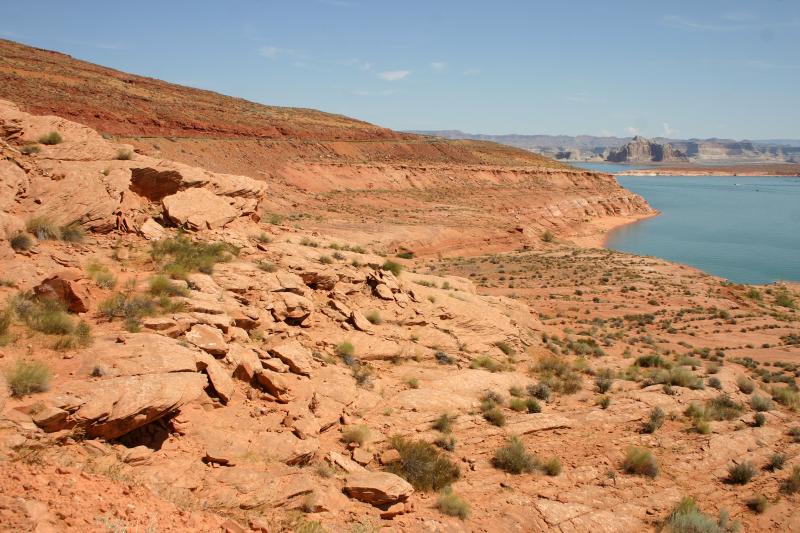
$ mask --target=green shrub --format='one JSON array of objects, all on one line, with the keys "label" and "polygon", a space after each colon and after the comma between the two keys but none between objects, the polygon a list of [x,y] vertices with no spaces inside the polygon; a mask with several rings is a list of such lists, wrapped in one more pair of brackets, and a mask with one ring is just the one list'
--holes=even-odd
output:
[{"label": "green shrub", "polygon": [[469,517],[470,507],[468,503],[454,493],[450,487],[446,487],[440,494],[437,499],[436,506],[444,515],[455,516],[463,520]]},{"label": "green shrub", "polygon": [[90,325],[82,319],[70,334],[63,335],[54,343],[54,350],[63,351],[87,347],[91,345],[93,341]]},{"label": "green shrub", "polygon": [[665,418],[665,413],[661,408],[657,406],[651,412],[647,421],[643,424],[642,431],[644,433],[652,434],[662,426],[664,422]]},{"label": "green shrub", "polygon": [[539,373],[541,381],[551,390],[563,394],[572,394],[577,392],[581,387],[581,378],[570,366],[563,358],[554,355],[550,356],[548,355],[539,360],[534,370]]},{"label": "green shrub", "polygon": [[379,325],[383,323],[383,320],[379,311],[375,310],[372,310],[366,313],[365,317],[371,324],[375,325]]},{"label": "green shrub", "polygon": [[488,356],[485,355],[474,358],[471,362],[470,367],[474,369],[484,369],[494,373],[499,372],[506,370],[506,366],[502,363],[495,360]]},{"label": "green shrub", "polygon": [[46,145],[56,145],[62,143],[63,139],[61,135],[57,131],[53,131],[38,137],[38,143]]},{"label": "green shrub", "polygon": [[149,293],[155,296],[167,296],[171,297],[178,296],[183,296],[187,293],[183,288],[165,276],[163,275],[155,275],[149,279]]},{"label": "green shrub", "polygon": [[733,400],[725,394],[723,394],[706,402],[705,415],[708,419],[720,421],[725,420],[732,420],[738,418],[744,412],[744,407],[739,403]]},{"label": "green shrub", "polygon": [[397,254],[396,255],[397,258],[405,259],[409,260],[414,258],[414,253],[412,252],[407,251],[405,252],[401,252]]},{"label": "green shrub", "polygon": [[546,402],[550,399],[551,391],[548,385],[544,383],[538,383],[534,384],[528,385],[527,390],[528,394],[533,397]]},{"label": "green shrub", "polygon": [[528,413],[541,413],[541,406],[538,401],[534,398],[526,398],[525,403],[526,409]]},{"label": "green shrub", "polygon": [[653,478],[657,476],[658,472],[658,467],[657,462],[650,451],[644,448],[630,447],[623,462],[623,469],[626,473],[631,474],[645,476]]},{"label": "green shrub", "polygon": [[220,242],[210,243],[194,241],[182,235],[178,237],[157,241],[151,245],[151,256],[155,262],[159,264],[164,272],[173,278],[184,279],[190,273],[198,271],[207,274],[211,274],[216,263],[229,261],[239,251],[230,244]]},{"label": "green shrub", "polygon": [[85,237],[85,233],[83,229],[78,223],[73,223],[68,225],[60,227],[61,240],[65,242],[78,243],[82,241]]},{"label": "green shrub", "polygon": [[512,397],[509,402],[509,408],[513,410],[518,412],[522,412],[527,410],[527,405],[525,400],[521,398]]},{"label": "green shrub", "polygon": [[671,365],[665,360],[661,356],[653,354],[655,355],[647,355],[638,357],[635,362],[636,365],[645,368],[669,368]]},{"label": "green shrub", "polygon": [[459,466],[429,443],[424,441],[414,441],[398,437],[391,437],[390,442],[391,446],[399,452],[400,460],[387,465],[387,470],[402,477],[418,490],[440,490],[460,478],[460,471]]},{"label": "green shrub", "polygon": [[755,388],[755,384],[744,376],[740,375],[736,379],[736,384],[740,391],[746,394],[751,394]]},{"label": "green shrub", "polygon": [[13,320],[13,310],[9,307],[7,307],[0,311],[0,337],[5,336],[8,332]]},{"label": "green shrub", "polygon": [[781,490],[788,494],[794,494],[800,491],[800,466],[794,466],[789,476],[782,484]]},{"label": "green shrub", "polygon": [[800,407],[800,399],[797,392],[787,386],[773,386],[770,390],[771,395],[773,400],[786,407],[793,409]]},{"label": "green shrub", "polygon": [[523,442],[519,437],[514,436],[509,438],[505,445],[496,451],[492,462],[495,467],[512,474],[532,473],[538,465],[538,461],[534,455],[528,453]]},{"label": "green shrub", "polygon": [[487,421],[493,425],[500,427],[504,426],[506,423],[506,417],[500,409],[496,407],[492,407],[487,409],[483,411],[483,416]]},{"label": "green shrub", "polygon": [[774,406],[771,398],[755,395],[751,397],[751,406],[755,411],[760,412],[764,412],[772,410]]},{"label": "green shrub", "polygon": [[19,149],[22,154],[26,155],[30,155],[41,152],[41,147],[36,144],[26,144]]},{"label": "green shrub", "polygon": [[784,467],[787,457],[785,454],[779,453],[773,453],[770,457],[766,466],[767,469],[771,471],[781,470]]},{"label": "green shrub", "polygon": [[22,232],[18,232],[9,239],[9,243],[13,250],[18,252],[30,250],[33,246],[34,242],[32,238],[28,233]]},{"label": "green shrub", "polygon": [[42,215],[34,217],[28,220],[26,224],[26,228],[27,232],[33,235],[40,240],[61,240],[61,229],[50,217]]},{"label": "green shrub", "polygon": [[755,412],[753,424],[756,427],[762,427],[766,422],[766,417],[763,412],[757,412],[756,414]]},{"label": "green shrub", "polygon": [[391,260],[386,260],[381,267],[381,269],[392,272],[395,276],[399,276],[403,270],[403,266],[401,264]]},{"label": "green shrub", "polygon": [[12,395],[16,397],[20,397],[34,393],[48,390],[51,376],[51,372],[48,367],[42,363],[34,361],[26,361],[19,359],[10,370],[6,372],[6,380]]},{"label": "green shrub", "polygon": [[360,446],[363,446],[370,436],[370,431],[368,427],[364,425],[354,425],[346,427],[342,432],[341,439],[346,444],[356,443]]},{"label": "green shrub", "polygon": [[775,299],[775,303],[780,306],[785,307],[792,309],[796,309],[796,304],[791,293],[786,288],[782,288],[776,292]]},{"label": "green shrub", "polygon": [[769,504],[768,498],[762,494],[758,494],[760,495],[755,495],[747,500],[746,504],[749,509],[757,514],[761,514],[765,512]]},{"label": "green shrub", "polygon": [[274,213],[264,213],[263,218],[266,223],[273,225],[280,225],[285,221],[285,216],[280,214]]},{"label": "green shrub", "polygon": [[507,356],[512,356],[516,353],[514,349],[511,345],[504,341],[499,341],[493,344]]},{"label": "green shrub", "polygon": [[432,423],[432,428],[436,430],[444,433],[448,433],[452,431],[453,425],[457,418],[457,416],[443,413]]},{"label": "green shrub", "polygon": [[153,315],[156,311],[156,303],[150,298],[144,295],[129,293],[116,293],[99,304],[98,311],[110,319],[118,318],[122,318],[126,329],[133,332],[138,331],[140,327],[141,319],[146,316]]},{"label": "green shrub", "polygon": [[439,447],[445,450],[450,451],[454,451],[456,446],[456,441],[455,437],[451,434],[446,434],[439,437],[434,440],[434,444]]},{"label": "green shrub", "polygon": [[329,256],[325,255],[321,255],[318,260],[321,264],[328,265],[332,264],[333,263],[333,259]]},{"label": "green shrub", "polygon": [[681,501],[666,519],[665,524],[671,533],[731,533],[739,530],[739,526],[738,522],[729,523],[728,513],[721,509],[718,519],[715,520],[700,511],[692,498],[684,497]]},{"label": "green shrub", "polygon": [[604,394],[612,388],[614,381],[613,377],[607,373],[600,373],[595,378],[595,383],[600,394]]},{"label": "green shrub", "polygon": [[405,383],[412,389],[418,389],[419,387],[419,382],[418,378],[413,377],[405,379]]},{"label": "green shrub", "polygon": [[545,230],[541,235],[541,240],[544,242],[548,243],[553,242],[555,238],[553,233],[549,230]]},{"label": "green shrub", "polygon": [[601,408],[605,410],[606,409],[610,406],[611,402],[611,398],[607,395],[604,395],[599,398],[597,403]]},{"label": "green shrub", "polygon": [[133,159],[134,153],[130,150],[121,149],[117,151],[115,159],[119,160],[129,160]]},{"label": "green shrub", "polygon": [[800,427],[796,426],[791,428],[790,428],[788,432],[788,435],[792,437],[794,443],[800,442]]},{"label": "green shrub", "polygon": [[350,341],[345,341],[335,346],[336,354],[342,357],[349,356],[353,356],[355,352],[354,346]]},{"label": "green shrub", "polygon": [[727,480],[729,483],[742,485],[747,483],[756,475],[756,470],[752,463],[747,461],[741,463],[732,465],[728,469],[728,476]]},{"label": "green shrub", "polygon": [[256,263],[259,269],[265,272],[272,273],[277,271],[277,266],[273,263],[269,261],[264,260],[260,260]]},{"label": "green shrub", "polygon": [[44,300],[40,301],[33,301],[23,317],[26,324],[32,329],[39,332],[52,335],[67,335],[72,333],[74,328],[73,320],[65,310],[63,304],[54,300]]},{"label": "green shrub", "polygon": [[562,470],[562,466],[560,460],[556,457],[552,457],[541,464],[541,468],[544,473],[549,476],[556,476],[560,474]]},{"label": "green shrub", "polygon": [[723,389],[722,388],[722,384],[720,380],[720,379],[715,376],[713,376],[708,379],[708,385],[713,388],[719,390]]}]

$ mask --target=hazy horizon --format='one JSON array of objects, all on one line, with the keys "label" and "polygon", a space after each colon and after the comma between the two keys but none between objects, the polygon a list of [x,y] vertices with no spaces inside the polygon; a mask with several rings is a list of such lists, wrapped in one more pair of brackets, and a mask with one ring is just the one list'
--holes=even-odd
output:
[{"label": "hazy horizon", "polygon": [[313,108],[357,118],[398,130],[457,130],[487,134],[634,136],[679,138],[800,139],[800,100],[796,88],[800,83],[800,4],[774,0],[759,3],[748,1],[673,2],[668,5],[620,1],[610,5],[585,1],[572,3],[568,13],[559,5],[533,3],[411,2],[402,6],[346,0],[308,0],[289,3],[248,1],[190,9],[193,4],[140,2],[136,12],[158,13],[158,17],[140,17],[127,6],[90,1],[74,4],[42,0],[34,18],[24,4],[0,5],[0,37],[66,53],[84,60],[125,71],[210,90],[271,105]]}]

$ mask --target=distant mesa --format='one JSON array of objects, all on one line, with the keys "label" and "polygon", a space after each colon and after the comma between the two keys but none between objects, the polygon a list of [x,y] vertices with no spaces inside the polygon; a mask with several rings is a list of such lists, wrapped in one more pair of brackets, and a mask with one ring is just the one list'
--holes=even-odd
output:
[{"label": "distant mesa", "polygon": [[632,141],[617,149],[610,150],[606,158],[608,162],[626,163],[667,162],[688,161],[688,157],[682,152],[674,148],[668,143],[658,143],[641,136],[635,136]]}]

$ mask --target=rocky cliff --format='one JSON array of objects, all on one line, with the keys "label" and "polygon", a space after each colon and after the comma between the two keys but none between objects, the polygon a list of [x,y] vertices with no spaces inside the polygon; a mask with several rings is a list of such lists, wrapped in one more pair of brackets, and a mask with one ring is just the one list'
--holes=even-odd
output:
[{"label": "rocky cliff", "polygon": [[674,149],[670,144],[664,144],[658,143],[640,136],[635,136],[632,141],[620,148],[611,150],[605,159],[610,162],[629,163],[658,162],[668,162],[683,161],[687,160],[686,155],[679,151]]}]

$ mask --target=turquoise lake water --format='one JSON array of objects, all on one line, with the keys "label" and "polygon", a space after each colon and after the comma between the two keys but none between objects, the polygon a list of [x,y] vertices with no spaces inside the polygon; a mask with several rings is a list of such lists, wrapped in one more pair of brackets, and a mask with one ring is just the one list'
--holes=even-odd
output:
[{"label": "turquoise lake water", "polygon": [[[644,197],[653,207],[661,212],[659,216],[620,228],[610,235],[607,245],[611,249],[643,255],[650,255],[689,265],[738,283],[761,284],[781,280],[800,281],[800,177],[763,177],[617,176],[619,183],[624,187]],[[587,164],[579,166],[611,173],[632,167],[606,164]]]}]

